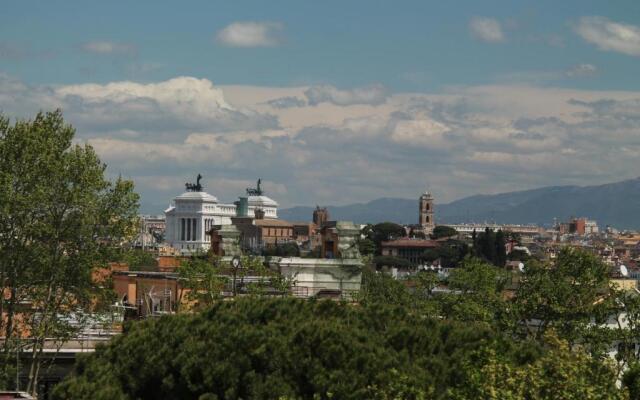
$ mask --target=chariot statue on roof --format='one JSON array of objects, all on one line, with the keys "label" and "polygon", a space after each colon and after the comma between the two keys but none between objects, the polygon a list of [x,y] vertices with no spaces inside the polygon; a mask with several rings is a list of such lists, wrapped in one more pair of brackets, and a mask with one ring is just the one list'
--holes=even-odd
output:
[{"label": "chariot statue on roof", "polygon": [[256,188],[247,188],[246,191],[247,195],[250,196],[260,196],[263,194],[263,190],[261,188],[261,179],[262,178],[258,179]]},{"label": "chariot statue on roof", "polygon": [[196,183],[185,183],[185,187],[187,191],[197,192],[201,192],[203,188],[200,182],[202,178],[201,174],[198,174]]}]

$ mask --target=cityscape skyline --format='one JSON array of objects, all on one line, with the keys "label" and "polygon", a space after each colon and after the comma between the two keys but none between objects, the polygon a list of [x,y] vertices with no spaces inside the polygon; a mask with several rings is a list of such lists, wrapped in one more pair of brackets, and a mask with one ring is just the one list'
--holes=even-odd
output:
[{"label": "cityscape skyline", "polygon": [[184,182],[201,172],[206,190],[223,200],[235,199],[260,176],[265,179],[265,190],[285,208],[296,205],[329,204],[341,205],[387,197],[413,198],[429,185],[443,203],[479,193],[489,194],[554,185],[588,185],[635,178],[639,151],[640,84],[635,78],[640,50],[640,5],[631,1],[617,3],[615,7],[599,2],[518,2],[461,3],[454,5],[408,1],[397,4],[361,2],[316,4],[292,2],[266,5],[256,2],[241,5],[194,2],[180,10],[153,2],[121,3],[90,5],[79,2],[34,7],[32,2],[11,3],[0,18],[0,109],[8,118],[27,117],[38,111],[62,107],[66,119],[77,128],[78,141],[90,143],[109,166],[108,173],[132,178],[142,196],[143,209],[159,209],[182,191]]}]

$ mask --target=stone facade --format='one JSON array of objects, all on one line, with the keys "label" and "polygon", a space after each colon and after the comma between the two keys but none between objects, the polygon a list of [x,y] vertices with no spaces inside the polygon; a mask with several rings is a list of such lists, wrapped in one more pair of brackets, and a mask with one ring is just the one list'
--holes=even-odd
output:
[{"label": "stone facade", "polygon": [[211,239],[211,248],[214,255],[221,256],[233,257],[236,256],[241,256],[242,252],[240,246],[240,239],[241,233],[234,225],[222,225],[213,227],[209,232]]},{"label": "stone facade", "polygon": [[420,196],[419,203],[419,224],[422,229],[424,233],[431,233],[435,227],[434,210],[434,198],[428,191]]}]

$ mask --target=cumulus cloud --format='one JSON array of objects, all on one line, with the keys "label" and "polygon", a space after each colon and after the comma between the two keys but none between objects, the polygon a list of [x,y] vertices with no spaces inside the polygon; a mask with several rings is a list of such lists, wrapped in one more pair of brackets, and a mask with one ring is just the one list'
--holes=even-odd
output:
[{"label": "cumulus cloud", "polygon": [[85,137],[99,136],[112,131],[118,136],[125,131],[127,136],[149,137],[167,141],[180,140],[193,131],[215,131],[222,132],[245,129],[272,129],[278,126],[277,118],[271,115],[257,112],[253,110],[235,108],[226,101],[222,89],[216,88],[210,80],[187,77],[179,77],[164,81],[146,84],[128,81],[114,82],[106,84],[86,84],[55,86],[41,86],[31,87],[8,77],[0,79],[0,107],[19,116],[23,116],[26,110],[63,108],[67,118],[79,128],[79,134]]},{"label": "cumulus cloud", "polygon": [[579,64],[574,66],[566,71],[566,75],[569,77],[586,77],[595,75],[598,71],[597,67],[591,64]]},{"label": "cumulus cloud", "polygon": [[131,54],[136,52],[136,48],[133,44],[125,43],[120,43],[109,41],[90,41],[84,43],[80,46],[83,51],[90,53],[106,55],[119,54]]},{"label": "cumulus cloud", "polygon": [[574,25],[575,32],[588,42],[594,44],[601,50],[617,52],[633,56],[640,56],[640,27],[634,25],[615,22],[603,17],[597,16],[588,16],[580,18],[578,22]]},{"label": "cumulus cloud", "polygon": [[307,104],[305,100],[294,96],[287,96],[267,101],[266,103],[275,108],[282,109],[297,107],[302,107]]},{"label": "cumulus cloud", "polygon": [[496,18],[480,17],[477,16],[472,18],[469,23],[469,28],[472,36],[479,40],[492,43],[501,42],[505,40],[505,37],[500,23]]},{"label": "cumulus cloud", "polygon": [[223,45],[231,47],[271,47],[280,44],[282,40],[281,36],[284,28],[284,24],[277,22],[235,22],[220,30],[216,35],[216,41]]},{"label": "cumulus cloud", "polygon": [[387,90],[381,85],[375,85],[347,90],[341,90],[333,86],[328,85],[312,86],[304,92],[310,106],[317,105],[321,103],[326,102],[342,106],[358,104],[378,105],[385,102],[388,96]]},{"label": "cumulus cloud", "polygon": [[[441,93],[397,93],[372,102],[372,96],[355,95],[347,89],[310,92],[316,103],[299,101],[305,88],[288,89],[255,87],[255,103],[249,101],[251,87],[225,87],[225,92],[206,79],[180,77],[155,83],[117,82],[101,84],[31,86],[6,76],[0,76],[0,110],[12,117],[28,117],[38,110],[63,107],[67,121],[77,127],[79,140],[91,143],[112,172],[131,177],[137,182],[143,204],[158,205],[143,210],[156,213],[183,189],[182,183],[199,172],[205,177],[207,190],[225,202],[235,200],[247,184],[260,176],[271,183],[264,188],[284,206],[296,204],[331,204],[364,201],[383,196],[413,197],[420,193],[426,180],[430,180],[439,202],[478,192],[509,190],[564,183],[581,184],[616,180],[632,176],[640,154],[640,93],[587,91],[511,85],[460,87]],[[295,127],[281,127],[280,119],[294,112],[299,118]],[[266,105],[269,99],[281,100],[280,104],[296,104],[295,109]],[[327,123],[326,114],[345,116]],[[242,98],[242,108],[227,100]]]}]

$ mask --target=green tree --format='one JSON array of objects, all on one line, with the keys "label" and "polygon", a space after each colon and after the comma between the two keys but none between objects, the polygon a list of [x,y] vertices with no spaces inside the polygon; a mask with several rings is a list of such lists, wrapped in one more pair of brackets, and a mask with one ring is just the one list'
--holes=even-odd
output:
[{"label": "green tree", "polygon": [[[551,398],[624,398],[624,392],[615,389],[615,375],[606,365],[581,353],[575,354],[565,347],[556,352],[556,346],[514,341],[512,337],[500,335],[485,325],[472,322],[462,323],[418,316],[414,309],[398,304],[375,302],[356,307],[331,301],[307,301],[296,299],[258,299],[245,297],[232,302],[219,302],[207,311],[191,315],[167,316],[129,325],[126,333],[105,346],[97,348],[94,354],[80,359],[73,374],[54,390],[54,399],[185,399],[189,398],[250,399],[301,398],[377,399],[520,398],[542,399]],[[521,388],[527,372],[531,376],[530,387]]]},{"label": "green tree", "polygon": [[636,362],[631,364],[624,374],[622,378],[622,383],[625,388],[629,391],[629,399],[636,400],[640,399],[640,365]]},{"label": "green tree", "polygon": [[498,230],[495,236],[495,246],[496,248],[495,253],[495,257],[492,261],[494,265],[501,267],[505,266],[507,258],[506,253],[505,240],[505,236],[502,230]]},{"label": "green tree", "polygon": [[[28,391],[35,393],[37,389],[45,341],[62,342],[74,335],[78,328],[70,321],[93,309],[95,299],[101,288],[92,281],[92,271],[105,263],[119,245],[134,234],[138,197],[133,191],[133,183],[122,179],[111,181],[105,178],[105,168],[90,145],[73,145],[74,129],[65,123],[60,111],[49,113],[40,113],[32,120],[20,120],[10,125],[8,119],[0,117],[0,280],[7,295],[2,297],[0,313],[7,316],[0,321],[4,335],[2,373],[6,371],[7,362],[18,339],[26,336],[31,347],[31,356],[28,369]],[[29,308],[17,309],[17,304],[30,304]]]},{"label": "green tree", "polygon": [[507,259],[511,261],[520,261],[524,262],[528,261],[531,257],[526,251],[518,249],[516,249],[512,251],[507,255]]},{"label": "green tree", "polygon": [[436,226],[431,234],[431,238],[433,239],[437,239],[457,236],[458,232],[453,228],[445,225],[440,225]]},{"label": "green tree", "polygon": [[183,303],[183,300],[193,308],[198,309],[202,309],[212,305],[217,301],[222,299],[224,289],[229,280],[228,278],[223,276],[223,272],[220,266],[220,260],[216,257],[211,260],[207,260],[201,257],[193,257],[188,260],[183,261],[177,270],[182,288],[182,295],[179,303]]},{"label": "green tree", "polygon": [[[611,314],[616,296],[610,296],[609,287],[608,267],[595,256],[585,251],[565,247],[558,255],[555,261],[550,266],[529,262],[520,278],[520,283],[515,295],[514,308],[520,321],[519,326],[525,328],[525,336],[539,340],[552,327],[561,338],[573,344],[577,341],[583,342],[593,323],[602,324]],[[596,347],[596,341],[589,344]]]},{"label": "green tree", "polygon": [[507,273],[503,270],[476,258],[467,258],[461,267],[454,270],[448,278],[448,287],[453,293],[441,296],[440,300],[444,318],[469,321],[482,321],[490,324],[496,328],[501,329],[507,324],[511,324],[508,312],[508,305],[503,296],[503,291],[508,281]]},{"label": "green tree", "polygon": [[406,236],[406,232],[404,228],[400,225],[390,222],[384,222],[372,226],[369,232],[369,238],[375,243],[376,247],[376,254],[379,255],[381,254],[381,244],[383,241],[387,241],[400,238]]},{"label": "green tree", "polygon": [[363,270],[362,286],[358,298],[360,304],[368,305],[373,304],[392,304],[406,306],[411,306],[414,302],[411,294],[403,283],[391,277],[389,274],[378,271],[370,267],[365,267]]},{"label": "green tree", "polygon": [[423,255],[423,259],[428,262],[432,262],[439,259],[443,268],[450,268],[459,266],[462,262],[469,254],[469,249],[466,243],[454,239],[450,239],[445,242],[441,243],[438,247],[426,250]]},{"label": "green tree", "polygon": [[158,271],[158,263],[155,255],[147,251],[139,249],[125,249],[117,258],[118,261],[125,262],[129,265],[130,270],[139,271]]},{"label": "green tree", "polygon": [[364,238],[359,239],[358,244],[358,248],[361,255],[366,256],[372,255],[375,254],[376,250],[376,245],[374,241],[366,237]]},{"label": "green tree", "polygon": [[300,250],[298,246],[295,242],[289,242],[285,243],[266,247],[263,251],[263,255],[266,256],[291,257],[298,257],[300,254]]},{"label": "green tree", "polygon": [[545,339],[546,353],[534,361],[523,365],[516,365],[507,361],[492,349],[483,349],[477,356],[482,366],[478,367],[478,360],[475,361],[476,365],[468,365],[466,379],[467,385],[453,389],[451,399],[496,399],[567,400],[628,399],[627,392],[616,387],[616,375],[613,368],[600,360],[592,358],[581,349],[571,349],[567,343],[555,337],[548,335]]},{"label": "green tree", "polygon": [[500,230],[496,232],[489,228],[486,228],[485,231],[479,234],[475,235],[475,230],[473,240],[474,248],[474,254],[478,257],[483,259],[497,266],[501,267],[505,265],[506,261],[505,234]]}]

